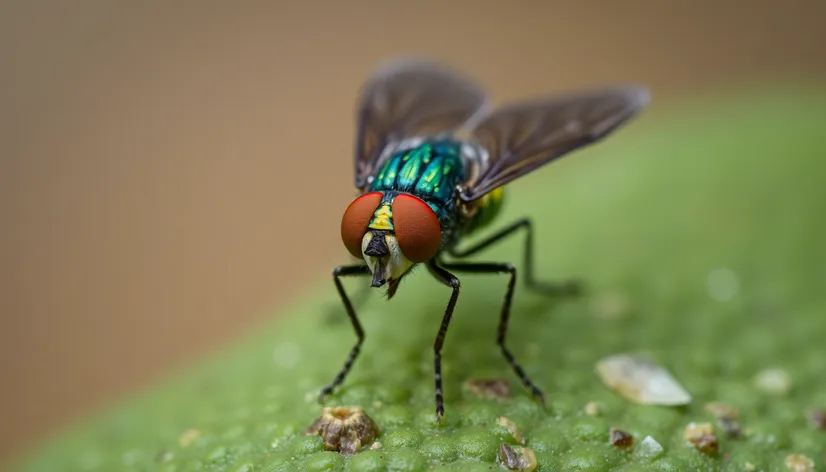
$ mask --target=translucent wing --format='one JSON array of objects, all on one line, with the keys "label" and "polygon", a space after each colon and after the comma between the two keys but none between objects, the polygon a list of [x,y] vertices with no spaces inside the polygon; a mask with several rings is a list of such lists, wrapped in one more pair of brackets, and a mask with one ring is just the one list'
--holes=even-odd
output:
[{"label": "translucent wing", "polygon": [[486,98],[482,89],[474,82],[455,71],[432,61],[420,60],[400,60],[386,63],[374,73],[362,90],[358,105],[357,118],[358,123],[355,154],[355,186],[361,189],[367,185],[369,176],[380,166],[384,151],[388,146],[408,138],[451,134],[464,125],[475,115],[485,108]]},{"label": "translucent wing", "polygon": [[650,99],[647,89],[636,87],[618,87],[618,88],[589,91],[555,97],[545,100],[519,103],[496,110],[481,121],[472,131],[474,140],[489,152],[489,164],[461,195],[462,200],[471,201],[570,152],[599,140],[607,135],[629,119],[647,105]]}]

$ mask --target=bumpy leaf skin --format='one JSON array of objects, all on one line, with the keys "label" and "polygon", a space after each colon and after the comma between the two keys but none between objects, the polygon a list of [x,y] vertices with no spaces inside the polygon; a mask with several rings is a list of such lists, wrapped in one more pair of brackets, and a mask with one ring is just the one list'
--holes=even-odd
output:
[{"label": "bumpy leaf skin", "polygon": [[[820,129],[826,120],[826,90],[757,89],[725,98],[725,105],[701,104],[674,108],[670,115],[654,110],[622,134],[513,187],[501,221],[531,214],[536,225],[536,274],[549,279],[571,276],[587,278],[591,290],[586,298],[560,304],[527,292],[520,282],[512,312],[508,342],[531,376],[546,392],[549,406],[543,410],[517,382],[493,342],[505,278],[467,276],[443,354],[446,409],[445,423],[436,427],[433,412],[432,344],[449,292],[422,272],[405,284],[391,303],[374,296],[360,311],[367,338],[362,354],[342,388],[327,400],[326,406],[361,406],[381,433],[352,457],[326,450],[322,437],[302,434],[322,413],[315,394],[337,371],[355,337],[342,309],[340,322],[325,315],[339,301],[326,275],[305,301],[284,311],[301,316],[279,317],[239,346],[46,445],[14,471],[270,471],[480,471],[499,470],[500,445],[529,448],[535,456],[538,470],[745,470],[747,462],[759,470],[784,470],[786,458],[795,454],[821,462],[826,452],[826,436],[808,417],[810,411],[826,408],[821,349],[826,332],[822,286],[825,249],[826,147]],[[666,367],[693,396],[687,407],[656,407],[632,404],[603,386],[593,368],[598,359],[617,352],[644,352]],[[704,454],[682,438],[688,423],[718,423],[705,406],[714,401],[737,407],[740,436],[719,435],[719,454]],[[758,372],[776,368],[789,373],[790,387],[784,395],[766,395],[753,386]],[[511,397],[505,400],[476,395],[464,382],[473,379],[507,379]],[[521,269],[520,243],[512,240],[484,254],[486,260],[512,261]],[[737,287],[709,287],[720,280],[708,275],[723,268],[736,276]],[[612,427],[633,436],[633,447],[619,448],[611,445]],[[600,299],[622,298],[624,308],[607,317]],[[663,450],[648,456],[639,449],[649,434]],[[513,426],[525,443],[518,445]]]}]

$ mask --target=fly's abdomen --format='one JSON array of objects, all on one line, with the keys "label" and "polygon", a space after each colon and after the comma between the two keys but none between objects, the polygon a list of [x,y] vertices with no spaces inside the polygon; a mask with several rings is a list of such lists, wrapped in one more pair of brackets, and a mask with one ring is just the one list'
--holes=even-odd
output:
[{"label": "fly's abdomen", "polygon": [[485,227],[495,220],[496,216],[500,213],[504,200],[504,187],[499,187],[482,196],[475,204],[476,209],[465,227],[465,233],[468,234]]}]

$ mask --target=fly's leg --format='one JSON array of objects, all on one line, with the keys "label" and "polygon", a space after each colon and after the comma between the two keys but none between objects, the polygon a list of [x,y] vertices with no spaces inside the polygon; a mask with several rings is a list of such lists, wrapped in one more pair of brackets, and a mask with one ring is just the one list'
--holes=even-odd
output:
[{"label": "fly's leg", "polygon": [[451,320],[454,309],[458,299],[460,288],[460,282],[458,278],[444,269],[438,266],[433,259],[427,265],[430,272],[441,282],[452,289],[452,293],[447,306],[438,332],[434,344],[434,371],[436,414],[437,423],[441,423],[444,415],[444,409],[442,385],[441,364],[441,352],[448,327]]},{"label": "fly's leg", "polygon": [[531,222],[528,218],[518,220],[467,249],[459,250],[452,248],[447,252],[453,257],[459,259],[468,257],[487,248],[522,229],[527,232],[523,253],[524,260],[525,280],[527,288],[542,293],[550,295],[575,295],[582,292],[582,283],[575,280],[570,280],[554,283],[535,279],[533,267],[533,227]]},{"label": "fly's leg", "polygon": [[351,350],[342,368],[331,383],[322,390],[319,396],[319,401],[324,400],[336,387],[342,383],[352,366],[360,351],[360,349],[365,337],[364,333],[355,311],[351,302],[345,291],[341,282],[341,277],[350,276],[362,276],[370,274],[369,269],[365,264],[359,264],[357,265],[348,265],[336,267],[333,271],[333,277],[334,283],[344,305],[347,314],[352,324],[357,336],[357,341]]},{"label": "fly's leg", "polygon": [[544,405],[545,401],[543,393],[528,376],[508,348],[505,343],[514,291],[516,283],[516,269],[512,264],[506,263],[454,263],[450,264],[443,264],[446,268],[458,272],[484,274],[505,273],[510,274],[510,278],[505,296],[504,302],[501,309],[496,341],[503,355],[515,372],[525,387],[529,389],[535,398]]}]

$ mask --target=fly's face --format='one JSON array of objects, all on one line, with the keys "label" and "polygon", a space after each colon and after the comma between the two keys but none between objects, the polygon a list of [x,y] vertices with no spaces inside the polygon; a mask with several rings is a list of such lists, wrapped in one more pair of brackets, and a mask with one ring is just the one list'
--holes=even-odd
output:
[{"label": "fly's face", "polygon": [[377,288],[389,283],[388,294],[393,295],[400,280],[415,264],[425,262],[436,256],[441,244],[441,229],[439,221],[433,209],[422,200],[410,194],[400,194],[390,197],[381,192],[369,192],[358,197],[350,204],[344,213],[341,224],[341,234],[344,245],[353,256],[364,260],[372,273],[372,286]]}]

